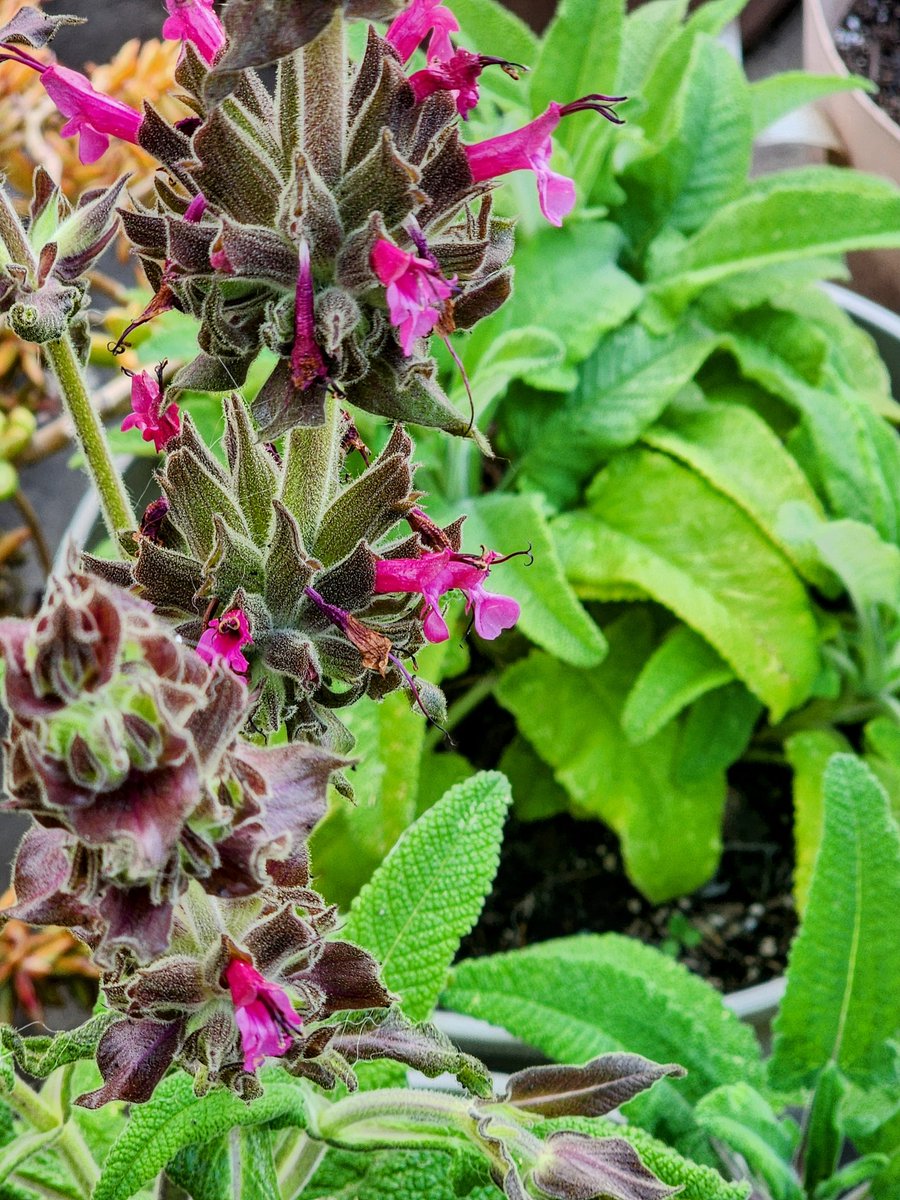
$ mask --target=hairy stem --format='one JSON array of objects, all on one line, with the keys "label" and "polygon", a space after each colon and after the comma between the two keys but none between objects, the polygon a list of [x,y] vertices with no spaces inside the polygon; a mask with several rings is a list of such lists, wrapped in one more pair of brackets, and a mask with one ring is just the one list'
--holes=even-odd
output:
[{"label": "hairy stem", "polygon": [[278,1156],[276,1164],[279,1186],[284,1200],[293,1200],[300,1196],[313,1177],[327,1149],[326,1144],[312,1139],[304,1132],[300,1132],[298,1136],[286,1142]]},{"label": "hairy stem", "polygon": [[310,161],[326,184],[333,185],[340,179],[343,167],[346,112],[347,61],[345,39],[345,23],[339,7],[328,26],[310,43],[303,48],[303,100],[304,150]]},{"label": "hairy stem", "polygon": [[326,399],[326,418],[324,426],[309,428],[296,428],[291,432],[288,445],[282,495],[284,505],[298,521],[307,551],[311,550],[315,542],[322,519],[338,488],[341,459],[341,411],[334,397]]},{"label": "hairy stem", "polygon": [[475,1133],[475,1123],[468,1110],[467,1102],[464,1097],[433,1091],[394,1088],[354,1094],[331,1105],[315,1117],[315,1135],[334,1145],[349,1149],[364,1148],[417,1146],[450,1149],[454,1143],[470,1141]]},{"label": "hairy stem", "polygon": [[88,472],[97,491],[107,531],[114,540],[118,532],[135,528],[137,523],[126,490],[113,461],[103,426],[91,402],[70,335],[66,333],[60,340],[46,343],[44,347],[49,361],[58,381],[65,405],[74,426],[77,441],[85,456]]},{"label": "hairy stem", "polygon": [[[99,1178],[99,1169],[77,1127],[70,1121],[63,1125],[58,1137],[53,1142],[54,1149],[64,1161],[76,1182],[85,1196],[91,1196]],[[21,1079],[16,1077],[12,1091],[3,1096],[17,1114],[37,1131],[47,1132],[58,1127],[59,1123],[57,1116],[38,1094]]]}]

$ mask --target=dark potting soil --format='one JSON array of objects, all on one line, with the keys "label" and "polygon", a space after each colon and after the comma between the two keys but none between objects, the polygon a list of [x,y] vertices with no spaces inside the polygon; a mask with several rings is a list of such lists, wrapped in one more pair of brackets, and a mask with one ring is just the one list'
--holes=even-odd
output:
[{"label": "dark potting soil", "polygon": [[871,97],[894,121],[900,124],[900,8],[895,0],[856,0],[840,27],[835,31],[834,39],[837,50],[850,71],[870,78],[880,89]]},{"label": "dark potting soil", "polygon": [[460,956],[479,956],[522,947],[556,937],[583,933],[620,932],[663,949],[722,991],[729,992],[765,981],[783,973],[797,922],[791,892],[793,860],[789,771],[780,767],[738,764],[731,772],[724,828],[724,853],[716,877],[693,894],[659,906],[651,904],[631,885],[624,872],[616,836],[601,823],[574,819],[567,815],[530,823],[511,818],[505,832],[498,875],[479,922],[460,949]]}]

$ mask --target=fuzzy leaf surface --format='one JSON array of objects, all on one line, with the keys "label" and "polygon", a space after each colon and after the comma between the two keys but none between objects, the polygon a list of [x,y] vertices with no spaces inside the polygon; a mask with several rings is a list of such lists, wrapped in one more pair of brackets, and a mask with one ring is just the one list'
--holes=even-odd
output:
[{"label": "fuzzy leaf surface", "polygon": [[836,1063],[849,1078],[860,1083],[875,1083],[891,1074],[892,1056],[888,1044],[900,1031],[900,945],[896,936],[896,916],[900,908],[900,831],[892,816],[887,796],[865,764],[852,756],[840,754],[832,759],[825,773],[823,834],[812,877],[804,921],[791,949],[786,993],[776,1021],[771,1074],[773,1084],[784,1089],[812,1084],[828,1062]]},{"label": "fuzzy leaf surface", "polygon": [[876,90],[871,80],[858,75],[839,75],[817,74],[800,70],[780,73],[751,83],[749,87],[753,120],[753,135],[758,135],[782,117],[795,110],[822,98],[842,91],[859,90],[870,92]]},{"label": "fuzzy leaf surface", "polygon": [[629,739],[636,745],[649,739],[691,702],[710,690],[719,688],[733,679],[733,672],[710,645],[686,625],[678,625],[648,658],[626,700],[622,715],[622,727]]},{"label": "fuzzy leaf surface", "polygon": [[483,772],[454,787],[405,832],[354,902],[341,936],[366,948],[381,962],[383,982],[400,996],[405,1013],[415,1021],[430,1016],[462,937],[474,926],[497,869],[503,826],[511,800],[508,782],[497,772]]},{"label": "fuzzy leaf surface", "polygon": [[845,738],[834,729],[804,730],[789,738],[785,744],[786,758],[793,770],[792,791],[794,818],[794,839],[796,862],[794,877],[794,897],[798,913],[802,916],[805,910],[816,857],[821,843],[823,819],[823,788],[825,772],[832,755],[852,749]]}]

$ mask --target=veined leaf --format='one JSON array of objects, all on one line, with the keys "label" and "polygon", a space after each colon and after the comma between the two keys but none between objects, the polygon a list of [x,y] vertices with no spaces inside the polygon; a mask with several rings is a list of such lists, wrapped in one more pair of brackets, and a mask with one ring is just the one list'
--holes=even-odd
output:
[{"label": "veined leaf", "polygon": [[635,323],[630,323],[603,340],[582,366],[580,383],[572,395],[547,418],[525,456],[520,470],[527,483],[549,494],[560,507],[571,503],[578,496],[581,486],[613,450],[630,445],[654,422],[682,388],[688,384],[718,344],[718,336],[686,323],[676,334],[657,338]]},{"label": "veined leaf", "polygon": [[702,695],[691,705],[682,724],[674,775],[676,782],[683,786],[690,786],[715,771],[724,771],[742,756],[751,739],[754,727],[763,710],[762,704],[739,682],[733,682]]},{"label": "veined leaf", "polygon": [[467,541],[474,546],[481,544],[508,552],[531,546],[535,562],[530,566],[525,558],[514,559],[495,568],[491,588],[513,596],[521,605],[520,629],[531,640],[563,661],[578,666],[596,665],[606,654],[606,642],[599,628],[581,605],[565,576],[538,499],[535,495],[496,494],[475,498],[465,506],[468,516],[465,528]]},{"label": "veined leaf", "polygon": [[818,519],[805,508],[799,509],[791,506],[782,514],[782,526],[786,535],[794,538],[798,546],[813,549],[821,561],[842,583],[857,610],[862,613],[880,605],[897,612],[900,607],[900,548],[883,540],[871,525],[855,520],[829,521]]},{"label": "veined leaf", "polygon": [[[562,0],[553,19],[542,40],[540,53],[531,80],[532,111],[536,115],[544,111],[551,101],[567,102],[597,92],[608,94],[617,76],[624,12],[620,0]],[[574,135],[561,129],[562,144],[571,149],[586,132]]]},{"label": "veined leaf", "polygon": [[233,1129],[264,1125],[277,1120],[283,1124],[303,1126],[305,1122],[302,1091],[296,1081],[276,1067],[264,1073],[265,1095],[248,1104],[226,1089],[214,1090],[201,1099],[194,1095],[192,1078],[182,1072],[169,1076],[160,1084],[149,1102],[132,1108],[128,1125],[109,1154],[92,1200],[126,1200],[152,1179],[186,1146],[212,1141]]},{"label": "veined leaf", "polygon": [[267,1128],[234,1129],[211,1143],[189,1146],[180,1152],[166,1170],[166,1174],[190,1195],[191,1200],[282,1200],[273,1160],[272,1132]]},{"label": "veined leaf", "polygon": [[698,413],[671,413],[663,422],[647,430],[642,441],[688,464],[721,492],[731,498],[788,557],[802,576],[819,585],[827,579],[816,555],[803,552],[779,536],[779,515],[783,505],[789,502],[802,502],[816,512],[824,512],[815,492],[796,462],[770,427],[750,409],[742,405],[716,404]]},{"label": "veined leaf", "polygon": [[817,74],[800,70],[778,73],[750,84],[751,109],[753,117],[753,136],[758,135],[782,117],[795,110],[826,96],[849,90],[878,91],[872,80],[856,75],[843,76],[839,75]]},{"label": "veined leaf", "polygon": [[602,1053],[626,1048],[659,1062],[678,1061],[688,1070],[687,1078],[666,1082],[684,1096],[695,1101],[718,1085],[744,1080],[761,1082],[760,1054],[752,1032],[729,1011],[713,988],[660,952],[622,935],[606,934],[557,939],[517,951],[462,962],[455,967],[442,1001],[451,1009],[497,1023],[557,1061],[578,1063]]},{"label": "veined leaf", "polygon": [[686,0],[650,0],[627,14],[624,22],[618,74],[616,84],[616,93],[634,96],[640,92],[654,61],[677,31],[687,8]]},{"label": "veined leaf", "polygon": [[747,687],[769,707],[774,721],[807,698],[818,670],[817,630],[806,592],[785,558],[762,534],[744,512],[691,471],[655,452],[635,450],[619,455],[595,480],[588,494],[589,509],[559,517],[551,526],[570,580],[581,597],[591,598],[610,581],[637,585],[674,612],[712,644]]},{"label": "veined leaf", "polygon": [[610,652],[603,664],[590,670],[577,670],[538,652],[506,669],[496,690],[497,699],[516,716],[519,727],[571,797],[573,811],[580,816],[600,817],[619,834],[627,874],[649,899],[659,902],[700,886],[715,870],[721,851],[721,816],[725,795],[724,771],[712,771],[688,787],[680,786],[674,778],[680,728],[672,721],[639,746],[630,745],[621,727],[622,705],[654,643],[646,612],[636,610],[609,628]]},{"label": "veined leaf", "polygon": [[834,1061],[852,1081],[874,1083],[889,1075],[893,1059],[888,1043],[900,1030],[900,948],[896,934],[896,916],[900,908],[900,832],[890,813],[887,796],[866,766],[851,755],[835,755],[825,773],[823,837],[813,872],[804,921],[791,950],[786,993],[775,1026],[775,1038],[770,1071],[773,1085],[784,1089],[812,1085],[826,1064]]},{"label": "veined leaf", "polygon": [[[515,379],[550,369],[561,364],[565,358],[566,346],[558,336],[549,330],[534,325],[503,331],[493,340],[481,359],[471,382],[478,417],[482,419],[495,401],[505,393],[510,383]],[[459,385],[450,400],[464,407],[467,401],[464,387]]]},{"label": "veined leaf", "polygon": [[381,962],[384,983],[400,996],[405,1013],[414,1021],[430,1016],[462,937],[474,926],[497,869],[503,825],[512,796],[506,778],[495,772],[483,772],[453,788],[407,830],[355,900],[341,935],[369,950]]},{"label": "veined leaf", "polygon": [[822,256],[858,249],[900,245],[900,191],[879,177],[833,168],[820,167],[776,174],[765,181],[758,181],[745,195],[722,208],[675,254],[661,257],[650,266],[651,292],[679,311],[702,289],[737,272],[806,256]]},{"label": "veined leaf", "polygon": [[791,1160],[799,1138],[799,1131],[793,1122],[780,1121],[762,1095],[747,1083],[735,1083],[715,1090],[701,1099],[696,1110],[699,1121],[710,1135],[738,1154],[748,1164],[752,1179],[761,1181],[772,1200],[805,1200],[805,1193],[791,1165]]},{"label": "veined leaf", "polygon": [[706,692],[718,688],[733,679],[733,672],[709,644],[685,625],[677,625],[645,663],[626,700],[622,715],[622,727],[629,739],[636,744],[646,741],[690,703]]}]

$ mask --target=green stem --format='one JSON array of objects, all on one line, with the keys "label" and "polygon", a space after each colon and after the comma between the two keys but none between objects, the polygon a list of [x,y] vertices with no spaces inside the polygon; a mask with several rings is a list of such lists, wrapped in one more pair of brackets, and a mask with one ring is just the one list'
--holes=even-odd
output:
[{"label": "green stem", "polygon": [[[64,1124],[53,1144],[54,1149],[66,1163],[74,1179],[86,1197],[91,1195],[99,1178],[99,1171],[95,1161],[76,1126],[71,1121]],[[14,1111],[36,1130],[40,1132],[47,1132],[59,1126],[57,1116],[44,1102],[39,1095],[17,1076],[12,1091],[4,1096]]]},{"label": "green stem", "polygon": [[332,1144],[349,1149],[382,1146],[423,1145],[427,1143],[448,1148],[451,1142],[466,1141],[471,1138],[475,1124],[464,1097],[440,1092],[394,1088],[354,1094],[331,1105],[317,1116],[315,1135]]},{"label": "green stem", "polygon": [[289,438],[281,500],[298,522],[307,551],[313,549],[323,517],[338,488],[341,457],[341,414],[337,401],[330,395],[326,401],[326,417],[324,426],[309,428],[295,428]]},{"label": "green stem", "polygon": [[74,426],[77,440],[85,456],[88,471],[97,491],[107,531],[114,540],[119,532],[136,528],[137,522],[123,483],[113,461],[103,426],[91,402],[70,335],[66,333],[60,340],[45,343],[45,351],[58,381],[65,405]]},{"label": "green stem", "polygon": [[340,180],[343,168],[346,115],[347,62],[345,38],[345,22],[339,8],[328,26],[310,43],[303,48],[303,100],[304,150],[310,161],[326,184],[332,186]]},{"label": "green stem", "polygon": [[446,722],[442,727],[434,726],[428,730],[423,742],[423,753],[432,752],[445,737],[446,733],[451,731],[456,727],[487,698],[491,695],[499,679],[499,673],[489,673],[475,682],[461,697],[450,706]]},{"label": "green stem", "polygon": [[276,1165],[279,1185],[282,1195],[288,1200],[294,1200],[300,1196],[313,1177],[327,1149],[326,1144],[312,1139],[302,1131],[293,1141],[288,1141],[282,1149]]}]

